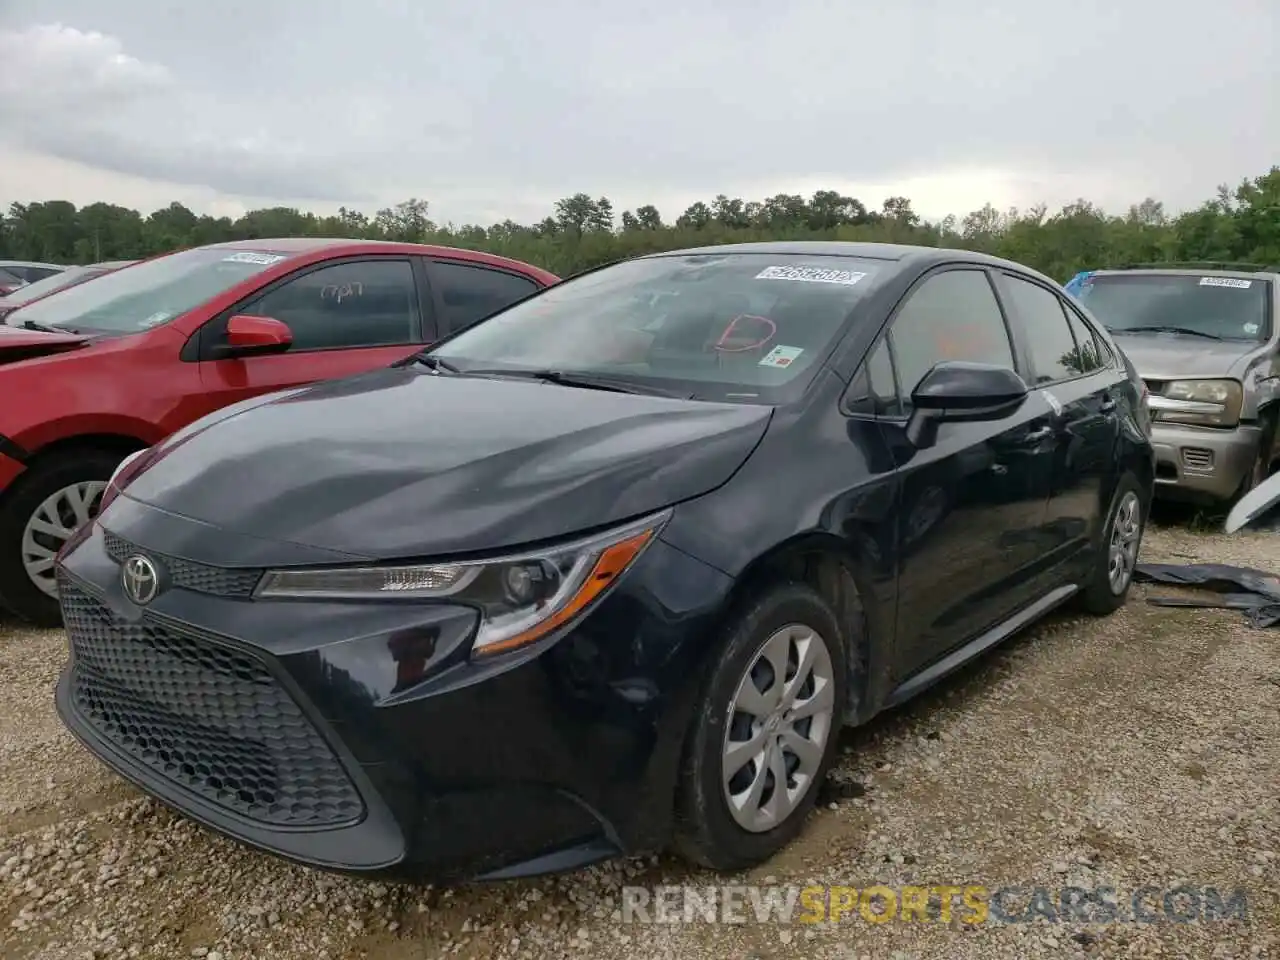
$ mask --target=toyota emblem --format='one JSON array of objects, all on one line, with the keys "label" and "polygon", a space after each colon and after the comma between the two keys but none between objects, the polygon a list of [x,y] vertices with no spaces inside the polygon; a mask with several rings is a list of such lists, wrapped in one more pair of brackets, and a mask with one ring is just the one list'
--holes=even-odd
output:
[{"label": "toyota emblem", "polygon": [[126,560],[122,568],[122,585],[125,593],[136,605],[143,606],[150,603],[156,596],[159,591],[160,583],[159,572],[151,560],[144,555],[133,555]]}]

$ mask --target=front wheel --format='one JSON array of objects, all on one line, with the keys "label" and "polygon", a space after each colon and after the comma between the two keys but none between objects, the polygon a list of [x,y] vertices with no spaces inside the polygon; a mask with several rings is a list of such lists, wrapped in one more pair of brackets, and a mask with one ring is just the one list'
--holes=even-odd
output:
[{"label": "front wheel", "polygon": [[830,605],[815,591],[802,584],[783,584],[767,590],[729,623],[726,636],[708,680],[688,737],[677,801],[676,848],[689,859],[716,870],[742,870],[772,857],[799,833],[835,755],[846,692],[846,659],[841,629]]},{"label": "front wheel", "polygon": [[0,602],[18,616],[38,626],[53,627],[62,624],[54,565],[54,556],[75,530],[96,515],[106,484],[122,457],[105,451],[81,450],[57,454],[37,463],[21,476],[0,504]]}]

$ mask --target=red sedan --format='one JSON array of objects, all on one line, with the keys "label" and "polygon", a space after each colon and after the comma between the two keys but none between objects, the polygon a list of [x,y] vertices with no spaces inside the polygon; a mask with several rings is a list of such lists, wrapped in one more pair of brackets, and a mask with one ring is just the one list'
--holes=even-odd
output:
[{"label": "red sedan", "polygon": [[383,367],[558,280],[554,274],[528,264],[478,252],[410,244],[350,240],[278,239],[211,245],[166,255],[61,291],[23,307],[0,327],[0,603],[26,619],[45,626],[60,623],[53,558],[72,531],[94,514],[107,481],[123,459],[213,411],[260,394]]}]

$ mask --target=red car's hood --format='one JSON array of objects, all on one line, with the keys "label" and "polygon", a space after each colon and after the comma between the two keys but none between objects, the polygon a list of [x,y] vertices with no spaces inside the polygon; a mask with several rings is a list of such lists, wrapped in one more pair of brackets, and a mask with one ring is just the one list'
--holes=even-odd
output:
[{"label": "red car's hood", "polygon": [[0,324],[0,365],[33,358],[71,351],[79,348],[88,341],[89,337],[77,334],[45,332]]}]

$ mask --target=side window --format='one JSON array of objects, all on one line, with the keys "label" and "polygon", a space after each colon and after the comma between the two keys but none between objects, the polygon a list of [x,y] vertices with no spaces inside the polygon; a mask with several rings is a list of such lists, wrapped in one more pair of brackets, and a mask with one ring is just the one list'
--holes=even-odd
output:
[{"label": "side window", "polygon": [[442,335],[450,334],[486,317],[535,292],[539,288],[532,280],[506,272],[480,266],[443,261],[431,261],[429,265],[431,282],[439,294],[443,309],[440,321],[440,331]]},{"label": "side window", "polygon": [[895,373],[887,339],[881,339],[868,355],[858,372],[847,396],[846,410],[860,414],[897,417],[901,412]]},{"label": "side window", "polygon": [[1006,274],[1002,278],[1002,288],[1006,293],[1012,307],[1015,322],[1021,325],[1035,371],[1035,384],[1049,383],[1074,377],[1084,372],[1076,340],[1070,327],[1060,298],[1052,291],[1031,282]]},{"label": "side window", "polygon": [[1011,368],[1015,366],[1011,344],[999,305],[985,272],[976,270],[949,270],[930,277],[911,294],[893,321],[889,335],[898,375],[898,385],[905,407],[909,407],[912,392],[930,369],[945,359],[995,364]]},{"label": "side window", "polygon": [[1104,364],[1099,351],[1099,346],[1091,332],[1080,317],[1072,310],[1067,309],[1065,311],[1070,329],[1077,346],[1075,372],[1082,374],[1088,374],[1101,369]]},{"label": "side window", "polygon": [[1096,359],[1096,364],[1092,369],[1101,369],[1112,365],[1114,361],[1114,356],[1103,337],[1094,326],[1084,319],[1080,312],[1068,304],[1068,317],[1077,340],[1083,351],[1086,345],[1091,345],[1093,355]]},{"label": "side window", "polygon": [[288,325],[293,335],[293,351],[300,350],[402,344],[418,341],[420,328],[416,284],[412,268],[408,260],[367,260],[342,263],[314,270],[273,289],[240,311],[274,318]]},{"label": "side window", "polygon": [[46,267],[24,267],[22,270],[23,276],[28,282],[33,283],[54,275],[63,271]]}]

